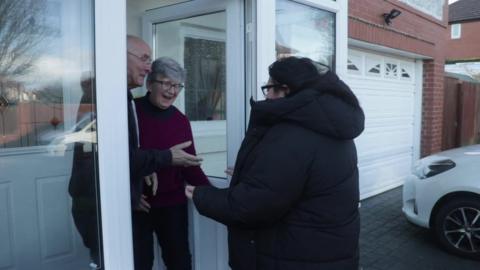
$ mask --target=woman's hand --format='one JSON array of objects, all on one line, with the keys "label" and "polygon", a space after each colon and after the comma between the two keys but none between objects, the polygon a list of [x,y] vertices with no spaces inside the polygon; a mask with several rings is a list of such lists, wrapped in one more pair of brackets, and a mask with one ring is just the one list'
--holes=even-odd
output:
[{"label": "woman's hand", "polygon": [[232,176],[234,171],[234,168],[232,167],[226,167],[228,168],[224,170],[226,171],[224,171],[227,175]]},{"label": "woman's hand", "polygon": [[185,190],[185,194],[187,198],[191,199],[193,198],[193,194],[195,189],[195,186],[187,185],[186,184]]}]

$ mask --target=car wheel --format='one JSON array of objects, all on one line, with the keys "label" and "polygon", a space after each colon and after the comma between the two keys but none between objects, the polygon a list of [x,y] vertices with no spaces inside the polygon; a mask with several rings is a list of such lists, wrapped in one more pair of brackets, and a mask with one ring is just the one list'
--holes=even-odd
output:
[{"label": "car wheel", "polygon": [[466,257],[473,258],[480,258],[480,200],[473,198],[463,198],[461,199],[456,199],[448,202],[441,207],[437,213],[434,220],[434,231],[437,238],[442,246],[452,253]]}]

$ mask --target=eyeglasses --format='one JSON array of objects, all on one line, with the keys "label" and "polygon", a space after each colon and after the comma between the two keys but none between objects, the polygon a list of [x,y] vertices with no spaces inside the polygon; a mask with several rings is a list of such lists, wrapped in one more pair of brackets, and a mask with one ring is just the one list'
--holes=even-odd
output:
[{"label": "eyeglasses", "polygon": [[280,84],[268,84],[261,87],[262,92],[264,95],[266,97],[268,93],[270,88],[285,88]]},{"label": "eyeglasses", "polygon": [[129,51],[127,51],[127,53],[134,56],[141,61],[146,64],[149,65],[152,63],[152,60],[149,55],[145,54],[143,56],[139,56]]},{"label": "eyeglasses", "polygon": [[153,79],[153,80],[150,81],[160,84],[162,89],[167,91],[173,88],[175,90],[179,92],[184,89],[184,84],[175,84],[169,81],[166,81]]}]

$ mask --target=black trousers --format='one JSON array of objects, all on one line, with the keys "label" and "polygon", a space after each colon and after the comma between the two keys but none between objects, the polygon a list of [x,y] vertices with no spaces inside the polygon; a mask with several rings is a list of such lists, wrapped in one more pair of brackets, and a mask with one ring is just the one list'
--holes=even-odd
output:
[{"label": "black trousers", "polygon": [[75,225],[82,238],[84,244],[89,250],[91,262],[97,263],[98,269],[103,269],[103,263],[101,259],[102,243],[102,239],[99,230],[101,227],[101,220],[97,219],[97,216],[99,216],[98,210],[95,198],[72,198],[72,214]]},{"label": "black trousers", "polygon": [[152,270],[154,258],[153,249],[153,233],[155,233],[162,251],[162,258],[168,270],[191,270],[191,255],[189,250],[188,235],[188,221],[187,204],[182,204],[168,207],[156,208],[152,208],[149,213],[134,210],[132,216],[134,259],[135,270]]}]

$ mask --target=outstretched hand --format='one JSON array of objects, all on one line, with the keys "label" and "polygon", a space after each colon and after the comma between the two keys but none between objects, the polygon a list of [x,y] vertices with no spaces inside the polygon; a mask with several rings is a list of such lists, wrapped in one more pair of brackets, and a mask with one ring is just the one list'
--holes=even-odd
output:
[{"label": "outstretched hand", "polygon": [[170,148],[170,149],[172,156],[172,165],[178,165],[187,167],[188,166],[198,166],[201,164],[202,158],[189,154],[182,149],[184,149],[190,146],[192,144],[191,140],[174,146]]}]

